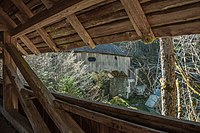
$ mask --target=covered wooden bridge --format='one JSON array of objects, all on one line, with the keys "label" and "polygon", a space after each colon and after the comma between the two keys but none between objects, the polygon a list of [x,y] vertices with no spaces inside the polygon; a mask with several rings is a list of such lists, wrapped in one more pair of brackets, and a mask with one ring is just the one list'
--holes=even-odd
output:
[{"label": "covered wooden bridge", "polygon": [[[67,133],[80,133],[84,132],[89,133],[105,133],[156,132],[180,132],[184,133],[193,132],[200,132],[200,124],[160,116],[156,116],[132,110],[119,108],[97,103],[51,93],[46,88],[24,59],[22,55],[35,54],[52,51],[57,52],[77,47],[88,45],[92,48],[96,45],[108,43],[141,39],[146,43],[154,41],[156,37],[172,36],[190,34],[200,34],[200,0],[0,0],[0,38],[3,63],[3,79],[1,89],[1,112],[4,116],[13,126],[19,132],[54,133],[58,132]],[[16,72],[18,68],[26,80],[30,87],[23,86]]]}]

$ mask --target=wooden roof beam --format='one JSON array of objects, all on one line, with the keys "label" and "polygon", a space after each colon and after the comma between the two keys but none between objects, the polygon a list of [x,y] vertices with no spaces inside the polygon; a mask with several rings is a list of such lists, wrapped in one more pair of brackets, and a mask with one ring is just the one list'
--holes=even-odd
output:
[{"label": "wooden roof beam", "polygon": [[28,17],[33,17],[34,16],[31,10],[26,6],[22,0],[11,0],[16,7],[21,11],[19,12],[26,13]]},{"label": "wooden roof beam", "polygon": [[0,15],[1,19],[0,20],[2,24],[5,24],[3,25],[8,27],[6,28],[13,29],[11,28],[16,28],[17,26],[15,22],[10,18],[4,10],[0,7]]},{"label": "wooden roof beam", "polygon": [[24,49],[18,42],[16,48],[17,46],[17,48],[22,54],[27,56],[28,54]]},{"label": "wooden roof beam", "polygon": [[44,28],[41,28],[36,30],[38,33],[46,43],[51,49],[52,50],[56,52],[60,51],[60,50],[56,45],[50,35],[46,32]]},{"label": "wooden roof beam", "polygon": [[[57,47],[53,40],[50,36],[45,30],[44,28],[41,28],[36,30],[38,33],[49,47],[52,49],[50,50],[57,52],[61,50],[58,48]],[[33,17],[34,15],[30,9],[28,8],[22,0],[12,0],[12,1],[15,5],[21,12],[26,14],[29,18]],[[24,22],[23,18],[19,18],[19,19],[22,23]],[[23,39],[24,41],[27,40],[26,42],[29,41],[27,42],[31,42],[26,39],[28,38],[25,38],[25,40]]]},{"label": "wooden roof beam", "polygon": [[51,8],[39,13],[31,18],[24,24],[19,26],[11,31],[11,36],[15,36],[15,37],[24,35],[37,29],[41,28],[58,20],[75,13],[79,11],[97,4],[103,2],[107,0],[72,0],[74,1],[68,0],[64,0],[61,2],[59,2]]},{"label": "wooden roof beam", "polygon": [[40,52],[30,39],[25,35],[22,36],[18,38],[22,39],[21,40],[31,51],[32,52],[35,54],[38,54],[36,55],[40,54]]},{"label": "wooden roof beam", "polygon": [[155,38],[154,33],[153,33],[150,25],[140,4],[141,3],[137,0],[120,0],[125,9],[125,11],[126,11],[131,22],[136,32],[145,43],[149,43],[153,42]]},{"label": "wooden roof beam", "polygon": [[[8,29],[12,29],[16,27],[17,27],[16,23],[8,16],[6,12],[5,13],[1,7],[0,10],[0,14],[1,20],[4,24],[5,25],[6,25]],[[37,54],[41,53],[40,52],[37,48],[31,41],[29,38],[24,35],[20,37],[19,37],[22,41],[33,53]],[[23,53],[19,48],[18,50]]]},{"label": "wooden roof beam", "polygon": [[16,38],[14,37],[11,38],[11,42],[15,47],[16,45],[16,47],[23,55],[27,56],[28,54],[20,44],[18,43]]},{"label": "wooden roof beam", "polygon": [[81,23],[78,19],[75,14],[71,14],[73,15],[69,15],[67,18],[67,19],[78,34],[81,38],[87,45],[88,43],[91,48],[95,48],[96,46],[94,42],[89,34],[85,29]]}]

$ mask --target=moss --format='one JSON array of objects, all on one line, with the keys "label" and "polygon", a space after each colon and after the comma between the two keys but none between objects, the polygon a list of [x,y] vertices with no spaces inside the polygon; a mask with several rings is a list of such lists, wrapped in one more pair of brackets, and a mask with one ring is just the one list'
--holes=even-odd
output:
[{"label": "moss", "polygon": [[110,104],[117,105],[125,107],[129,107],[129,105],[127,101],[122,98],[118,97],[120,96],[116,96],[112,98],[109,102]]},{"label": "moss", "polygon": [[156,39],[153,35],[150,34],[146,36],[141,40],[145,43],[143,44],[149,44],[153,43]]}]

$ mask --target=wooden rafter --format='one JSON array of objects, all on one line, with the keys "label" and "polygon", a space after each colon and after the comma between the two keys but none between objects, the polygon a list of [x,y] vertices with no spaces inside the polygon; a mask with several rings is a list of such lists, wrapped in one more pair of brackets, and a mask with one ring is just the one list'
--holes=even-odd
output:
[{"label": "wooden rafter", "polygon": [[24,49],[18,42],[17,45],[17,49],[23,54],[27,56],[28,54]]},{"label": "wooden rafter", "polygon": [[[0,10],[0,16],[2,20],[2,21],[4,24],[5,25],[6,25],[8,29],[11,29],[17,27],[16,23],[8,16],[6,12],[5,13],[1,7]],[[24,36],[19,37],[22,41],[33,53],[37,54],[41,53],[40,52],[36,47],[27,36],[23,35]]]},{"label": "wooden rafter", "polygon": [[[113,0],[108,0],[93,6],[79,11],[75,13],[77,17],[83,26],[87,31],[93,40],[96,44],[100,44],[109,42],[137,40],[138,39],[149,40],[149,35],[144,36],[142,32],[140,37],[135,31],[133,26],[125,9],[120,0],[119,1]],[[199,13],[199,9],[200,0],[180,0],[182,1],[176,0],[155,1],[149,0],[138,0],[152,29],[153,33],[156,37],[188,34],[195,33],[199,33],[198,26],[198,22],[200,19]],[[54,19],[53,23],[48,23],[45,27],[45,31],[51,36],[53,40],[60,48],[65,49],[76,47],[84,46],[85,44],[81,39],[69,22],[65,23],[64,19],[69,15],[64,16],[59,19]],[[24,25],[28,22],[31,25],[36,22],[28,20],[36,20],[36,17],[41,20],[47,16],[42,15],[48,13],[54,14],[54,8],[57,4],[62,3],[61,6],[56,6],[63,9],[56,9],[61,11],[65,9],[62,1],[56,2],[54,0],[43,0],[44,5],[46,5],[46,11],[43,7],[34,8],[33,12],[38,12],[30,19],[26,19],[28,18],[26,14],[20,12],[19,10],[15,11],[16,17],[20,19],[23,18],[25,19]],[[45,43],[43,39],[39,36],[37,32],[34,31],[26,35],[28,35],[41,52],[47,52],[52,51]],[[193,29],[187,29],[182,27],[182,31],[177,31],[171,27],[179,27],[184,25]],[[74,5],[81,1],[75,0],[71,1],[67,0],[69,6],[74,4]],[[49,6],[44,2],[50,2],[50,6]],[[8,10],[8,13],[14,13],[10,10]],[[113,37],[117,35],[120,39]],[[40,27],[40,22],[36,25]],[[191,25],[191,23],[195,23],[197,25]],[[34,1],[33,5],[38,4]],[[161,30],[165,27],[165,31]],[[150,40],[154,39],[150,36]],[[39,14],[43,14],[39,17],[38,16]],[[167,29],[168,26],[171,29]],[[54,6],[52,2],[55,4]],[[134,34],[134,36],[131,35]]]},{"label": "wooden rafter", "polygon": [[67,0],[63,0],[65,1],[59,2],[54,6],[51,9],[43,11],[44,12],[39,13],[30,19],[24,24],[20,26],[19,26],[11,31],[11,36],[20,36],[35,30],[43,27],[54,22],[72,14],[73,14],[81,10],[92,6],[105,1],[107,0],[75,0],[71,1]]},{"label": "wooden rafter", "polygon": [[[38,33],[49,47],[54,51],[58,52],[59,50],[53,40],[48,34],[45,30],[44,28],[41,28],[36,30]],[[12,1],[15,5],[21,12],[26,14],[29,18],[33,17],[34,15],[32,12],[25,4],[22,0],[12,0]],[[23,18],[19,18],[19,19],[22,23],[26,20],[23,20]],[[18,17],[20,17],[19,14]]]},{"label": "wooden rafter", "polygon": [[44,28],[41,28],[36,30],[38,33],[46,43],[52,50],[57,52],[61,50],[58,48],[57,47],[50,35],[46,32]]},{"label": "wooden rafter", "polygon": [[75,14],[71,14],[73,15],[69,15],[67,18],[67,19],[78,34],[87,45],[88,43],[91,48],[95,48],[96,45],[95,44],[91,37],[85,29],[81,23],[78,19]]},{"label": "wooden rafter", "polygon": [[6,26],[9,26],[7,28],[11,29],[17,27],[16,23],[10,18],[4,10],[0,7],[0,11],[1,23],[2,23]]},{"label": "wooden rafter", "polygon": [[16,7],[21,11],[19,12],[26,13],[28,17],[33,17],[34,16],[31,10],[26,6],[22,0],[11,0]]},{"label": "wooden rafter", "polygon": [[[72,26],[82,39],[87,45],[88,43],[90,47],[93,48],[95,47],[95,43],[94,42],[88,33],[82,25],[80,21],[78,19],[75,14],[70,15],[68,16],[66,21],[68,20]],[[44,4],[47,9],[51,8],[53,5],[53,3],[49,0],[41,0],[43,4]]]},{"label": "wooden rafter", "polygon": [[20,38],[21,40],[31,51],[32,52],[36,54],[40,54],[40,52],[30,39],[25,35],[22,35]]},{"label": "wooden rafter", "polygon": [[155,38],[155,37],[150,26],[148,21],[142,8],[139,1],[137,0],[120,0],[125,9],[132,24],[136,32],[144,42],[148,43],[152,42]]}]

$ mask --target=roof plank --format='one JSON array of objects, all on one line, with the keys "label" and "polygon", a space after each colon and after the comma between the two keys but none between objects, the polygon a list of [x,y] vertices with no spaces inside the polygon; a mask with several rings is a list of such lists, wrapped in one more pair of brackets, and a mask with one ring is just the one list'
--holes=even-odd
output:
[{"label": "roof plank", "polygon": [[[50,48],[54,51],[58,52],[59,50],[53,40],[47,32],[46,32],[44,28],[41,28],[37,30],[37,31],[42,38]],[[12,1],[21,12],[24,13],[30,18],[35,15],[32,13],[32,12],[25,4],[22,0],[12,0]],[[24,20],[22,19],[24,18],[19,18],[19,20],[21,20],[22,24]]]},{"label": "roof plank", "polygon": [[155,38],[155,37],[150,26],[148,21],[142,8],[138,0],[120,0],[122,4],[125,8],[126,11],[133,26],[135,30],[138,35],[139,36],[140,36],[143,41],[149,43],[147,42],[152,42]]},{"label": "roof plank", "polygon": [[81,38],[87,45],[88,43],[91,48],[95,48],[95,44],[91,37],[85,29],[81,23],[78,19],[75,14],[73,14],[69,16],[68,15],[67,19],[78,34]]},{"label": "roof plank", "polygon": [[145,13],[150,13],[158,11],[163,11],[171,8],[180,7],[186,5],[192,4],[198,2],[200,2],[200,0],[180,0],[182,1],[178,0],[163,0],[165,1],[160,1],[153,3],[151,3],[147,6],[143,6],[143,11],[144,9]]},{"label": "roof plank", "polygon": [[[197,21],[192,21],[188,22],[175,24],[171,25],[161,26],[163,27],[157,27],[153,28],[154,33],[156,37],[171,36],[175,36],[189,34],[199,34],[199,28],[195,28],[198,27],[200,27],[200,20],[195,20]],[[125,41],[129,41],[138,40],[139,38],[135,31],[128,31],[120,33],[104,36],[97,37],[93,36],[92,36],[95,43],[98,44],[105,44],[109,43]],[[73,39],[73,37],[69,36],[65,38],[69,42],[64,42],[59,44],[59,47],[61,47],[64,49],[69,49],[81,47],[85,46],[83,41],[77,39]],[[39,49],[43,52],[47,52],[49,51],[47,47],[42,47]],[[98,29],[94,29],[94,31],[101,31]],[[38,44],[38,46],[40,45],[42,44]],[[126,25],[125,22],[124,25]],[[98,32],[94,33],[97,34],[97,33]],[[111,28],[113,29],[112,26]],[[183,28],[184,27],[186,28]]]},{"label": "roof plank", "polygon": [[30,19],[24,24],[19,26],[11,31],[10,30],[11,36],[20,36],[35,30],[45,26],[61,19],[65,17],[75,13],[81,10],[92,6],[105,1],[107,0],[72,0],[74,1],[69,0],[65,0],[61,2],[58,2],[56,5],[49,9],[37,14]]}]

